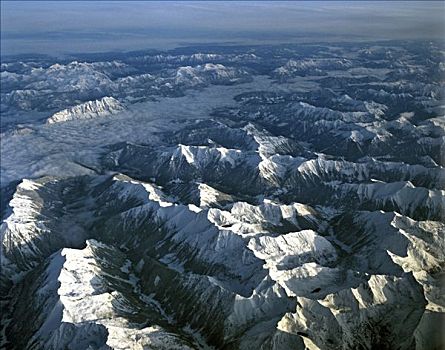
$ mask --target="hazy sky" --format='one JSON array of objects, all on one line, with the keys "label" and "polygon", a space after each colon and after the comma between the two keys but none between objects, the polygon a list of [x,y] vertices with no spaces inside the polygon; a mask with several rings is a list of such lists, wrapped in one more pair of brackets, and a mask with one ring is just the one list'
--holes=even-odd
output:
[{"label": "hazy sky", "polygon": [[324,1],[266,2],[244,1],[209,2],[137,1],[60,1],[56,2],[40,1],[1,1],[1,43],[2,55],[21,53],[52,53],[89,52],[115,50],[132,50],[152,48],[169,48],[190,43],[222,42],[243,43],[313,41],[417,38],[432,39],[443,38],[445,34],[444,20],[445,6],[443,1],[382,1],[376,2],[354,1]]}]

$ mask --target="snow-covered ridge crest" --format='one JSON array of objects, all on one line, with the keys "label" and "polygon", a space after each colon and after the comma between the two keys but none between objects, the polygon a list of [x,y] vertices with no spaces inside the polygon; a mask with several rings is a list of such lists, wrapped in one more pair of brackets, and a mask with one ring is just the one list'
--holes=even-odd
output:
[{"label": "snow-covered ridge crest", "polygon": [[207,164],[216,159],[220,161],[229,163],[233,167],[237,161],[242,158],[241,151],[234,149],[227,149],[223,147],[212,148],[205,146],[190,146],[179,144],[178,146],[171,156],[171,160],[180,159],[184,158],[187,163],[197,166],[203,166]]},{"label": "snow-covered ridge crest", "polygon": [[104,97],[99,100],[90,101],[65,109],[54,114],[49,118],[47,120],[46,124],[51,124],[68,121],[74,120],[85,119],[90,119],[98,117],[105,117],[123,111],[125,108],[119,101],[112,97]]},{"label": "snow-covered ridge crest", "polygon": [[206,63],[202,65],[178,67],[174,78],[175,84],[183,84],[193,86],[203,84],[210,82],[217,83],[231,83],[240,82],[248,78],[248,73],[244,70],[225,66],[221,64]]}]

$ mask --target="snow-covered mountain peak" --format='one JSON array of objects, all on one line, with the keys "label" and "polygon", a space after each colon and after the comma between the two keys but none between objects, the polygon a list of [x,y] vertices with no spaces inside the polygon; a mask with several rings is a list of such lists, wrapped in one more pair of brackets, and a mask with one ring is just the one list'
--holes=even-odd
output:
[{"label": "snow-covered mountain peak", "polygon": [[56,113],[47,119],[47,124],[51,124],[69,121],[86,119],[90,119],[98,117],[106,117],[123,111],[125,108],[119,101],[112,97],[104,97],[99,100],[89,101],[66,109]]}]

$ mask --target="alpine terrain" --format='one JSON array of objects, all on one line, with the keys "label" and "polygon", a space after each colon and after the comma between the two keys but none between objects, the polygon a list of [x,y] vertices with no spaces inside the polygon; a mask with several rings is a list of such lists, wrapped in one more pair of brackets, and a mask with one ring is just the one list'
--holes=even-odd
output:
[{"label": "alpine terrain", "polygon": [[301,350],[362,349],[435,350],[444,349],[445,305],[445,188],[444,47],[439,41],[395,41],[356,43],[310,43],[282,45],[209,45],[122,53],[66,55],[62,57],[39,55],[5,56],[1,65],[1,211],[1,349],[224,349]]}]

